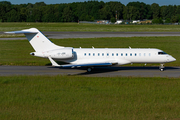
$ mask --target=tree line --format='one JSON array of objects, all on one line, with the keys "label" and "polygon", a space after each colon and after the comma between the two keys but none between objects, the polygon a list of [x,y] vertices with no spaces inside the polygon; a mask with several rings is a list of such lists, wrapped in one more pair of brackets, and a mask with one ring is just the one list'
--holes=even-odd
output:
[{"label": "tree line", "polygon": [[105,20],[109,20],[113,21],[117,19],[119,20],[123,19],[124,20],[134,20],[153,19],[154,24],[155,23],[162,23],[162,20],[165,20],[166,23],[171,23],[180,22],[180,5],[169,5],[159,6],[158,4],[154,3],[150,5],[142,2],[129,2],[126,6],[124,5],[120,2],[109,2],[97,1],[93,0],[95,1],[76,2],[64,4],[46,4],[43,2],[36,2],[35,4],[27,3],[29,4],[24,4],[14,5],[7,1],[1,1],[0,4],[0,22],[73,22],[84,21]]}]

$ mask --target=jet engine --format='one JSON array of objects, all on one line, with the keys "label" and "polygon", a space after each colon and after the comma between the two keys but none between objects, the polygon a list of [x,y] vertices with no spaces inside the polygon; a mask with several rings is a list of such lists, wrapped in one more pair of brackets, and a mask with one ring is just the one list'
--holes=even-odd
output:
[{"label": "jet engine", "polygon": [[66,59],[73,58],[74,54],[73,48],[71,48],[65,47],[67,48],[64,48],[53,50],[48,51],[44,52],[34,52],[30,53],[31,55],[41,57],[46,57],[44,58],[49,57],[56,59]]}]

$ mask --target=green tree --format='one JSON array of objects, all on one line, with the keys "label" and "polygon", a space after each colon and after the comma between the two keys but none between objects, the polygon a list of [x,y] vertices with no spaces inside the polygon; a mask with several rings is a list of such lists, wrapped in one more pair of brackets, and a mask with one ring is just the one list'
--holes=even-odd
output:
[{"label": "green tree", "polygon": [[11,11],[13,7],[10,2],[5,1],[1,1],[0,4],[0,18],[2,22],[7,22],[7,16],[8,18],[7,13]]},{"label": "green tree", "polygon": [[123,9],[124,5],[120,2],[107,2],[109,3],[105,3],[109,6],[110,10],[109,8],[110,11],[109,12],[112,19],[112,17],[116,18],[116,12],[117,14],[117,19],[122,19],[123,17]]},{"label": "green tree", "polygon": [[160,17],[160,8],[158,4],[154,3],[151,5],[152,15],[153,13],[153,19],[156,19]]},{"label": "green tree", "polygon": [[155,24],[163,24],[163,22],[162,18],[156,18],[152,20],[152,23]]},{"label": "green tree", "polygon": [[[137,8],[133,6],[129,6],[128,9],[129,7],[129,19],[131,20],[135,20],[140,19],[140,15],[139,17],[140,12],[139,12],[138,8]],[[143,19],[143,18],[142,17],[142,19]]]},{"label": "green tree", "polygon": [[0,21],[3,22],[11,21],[12,22],[20,22],[24,21],[31,22],[68,22],[82,20],[92,21],[100,19],[104,19],[109,20],[115,18],[117,13],[117,19],[133,20],[138,19],[154,19],[155,21],[160,18],[161,18],[165,19],[170,18],[172,22],[178,22],[180,19],[179,20],[180,12],[180,5],[176,6],[176,5],[161,6],[161,8],[158,4],[154,3],[151,5],[146,4],[142,2],[129,2],[126,6],[124,5],[120,2],[108,2],[104,3],[103,1],[99,2],[96,0],[91,0],[91,1],[68,3],[70,4],[57,4],[47,5],[43,2],[38,2],[34,4],[29,3],[27,4],[13,5],[9,2],[5,1],[1,1],[0,4]]},{"label": "green tree", "polygon": [[112,17],[111,20],[112,23],[115,23],[116,22],[116,18]]},{"label": "green tree", "polygon": [[151,9],[151,6],[149,5],[147,5],[147,12],[146,19],[153,19],[153,13]]},{"label": "green tree", "polygon": [[169,13],[168,12],[167,6],[161,6],[160,9],[161,16],[163,19],[167,19],[167,16],[165,16]]},{"label": "green tree", "polygon": [[54,7],[54,16],[55,20],[53,21],[58,22],[63,22],[63,18],[62,15],[64,7],[64,5],[60,4],[56,4]]},{"label": "green tree", "polygon": [[129,11],[127,6],[124,6],[123,9],[123,18],[124,20],[128,20],[130,18],[129,15]]},{"label": "green tree", "polygon": [[148,13],[147,9],[147,5],[145,3],[141,2],[129,2],[127,5],[129,8],[130,20],[132,17],[130,16],[133,16],[133,19],[145,19],[146,18]]},{"label": "green tree", "polygon": [[103,8],[99,10],[100,16],[99,20],[100,19],[105,20],[110,20],[111,16],[110,8],[109,5],[106,4]]},{"label": "green tree", "polygon": [[174,16],[174,7],[172,5],[168,5],[170,6],[167,6],[167,13],[166,18],[172,18],[170,17]]},{"label": "green tree", "polygon": [[175,15],[171,17],[171,19],[172,23],[176,23],[179,22],[179,15]]},{"label": "green tree", "polygon": [[71,9],[69,5],[66,5],[68,6],[64,8],[62,16],[63,16],[64,23],[65,22],[71,22],[72,20],[72,13]]},{"label": "green tree", "polygon": [[176,10],[178,15],[180,15],[180,5],[178,5]]},{"label": "green tree", "polygon": [[35,22],[42,22],[42,15],[43,17],[42,12],[43,9],[40,7],[36,7],[38,8],[34,8],[32,12],[33,14],[33,18]]},{"label": "green tree", "polygon": [[7,22],[19,22],[20,18],[20,17],[15,9],[12,9],[11,11],[7,13]]},{"label": "green tree", "polygon": [[171,23],[171,19],[169,18],[168,17],[165,21],[165,23]]}]

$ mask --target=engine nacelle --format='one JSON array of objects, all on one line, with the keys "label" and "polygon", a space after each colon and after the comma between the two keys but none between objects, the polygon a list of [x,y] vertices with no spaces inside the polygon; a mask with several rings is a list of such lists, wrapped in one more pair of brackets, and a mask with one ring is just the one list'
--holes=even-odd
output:
[{"label": "engine nacelle", "polygon": [[29,54],[35,56],[40,57],[46,57],[44,58],[50,57],[56,59],[67,59],[75,57],[74,56],[73,48],[65,47],[67,48],[64,48],[53,50],[42,52],[33,52]]},{"label": "engine nacelle", "polygon": [[40,57],[44,57],[44,56],[43,52],[31,52],[30,55]]},{"label": "engine nacelle", "polygon": [[52,58],[59,59],[64,59],[73,58],[74,54],[73,56],[73,48],[61,48],[63,49],[58,49],[50,51],[44,52],[44,56],[47,57],[51,56],[50,57]]}]

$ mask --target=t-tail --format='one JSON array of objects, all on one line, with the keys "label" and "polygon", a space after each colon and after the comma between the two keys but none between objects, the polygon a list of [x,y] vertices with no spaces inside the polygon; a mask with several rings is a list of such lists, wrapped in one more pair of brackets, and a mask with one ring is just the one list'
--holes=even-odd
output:
[{"label": "t-tail", "polygon": [[30,43],[32,47],[33,47],[36,52],[29,53],[32,55],[40,57],[44,57],[48,58],[49,57],[57,59],[65,59],[72,58],[73,56],[73,48],[71,47],[65,47],[56,45],[49,40],[44,34],[37,29],[35,28],[32,28],[23,30],[19,31],[15,31],[7,32],[4,33],[19,34],[25,34],[25,35]]},{"label": "t-tail", "polygon": [[29,28],[31,29],[27,29],[19,31],[5,32],[6,33],[22,34],[26,34],[25,35],[32,46],[36,52],[46,51],[50,50],[55,49],[63,48],[63,46],[58,46],[53,43],[42,33],[37,29],[35,28]]}]

